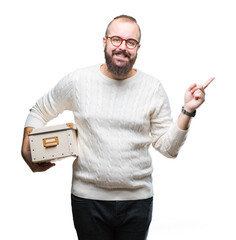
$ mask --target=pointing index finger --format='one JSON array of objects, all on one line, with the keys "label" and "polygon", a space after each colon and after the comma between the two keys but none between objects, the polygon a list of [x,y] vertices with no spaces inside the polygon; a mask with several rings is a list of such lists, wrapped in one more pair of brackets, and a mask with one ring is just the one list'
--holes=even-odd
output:
[{"label": "pointing index finger", "polygon": [[214,77],[211,78],[203,84],[203,87],[204,89],[208,87],[208,85],[216,78]]}]

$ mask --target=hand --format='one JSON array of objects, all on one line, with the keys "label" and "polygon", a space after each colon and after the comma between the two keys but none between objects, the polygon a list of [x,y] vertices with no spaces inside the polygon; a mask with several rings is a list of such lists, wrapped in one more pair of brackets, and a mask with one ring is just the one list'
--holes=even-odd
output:
[{"label": "hand", "polygon": [[33,172],[41,172],[45,171],[54,166],[55,166],[55,164],[50,162],[35,163],[33,162],[32,161],[30,149],[26,149],[22,150],[22,156],[25,161],[32,171]]},{"label": "hand", "polygon": [[43,162],[41,163],[33,163],[33,166],[32,164],[31,170],[34,172],[43,172],[54,166],[55,166],[55,164],[50,162]]},{"label": "hand", "polygon": [[45,171],[54,166],[55,166],[55,164],[50,162],[36,163],[35,164],[32,160],[30,148],[29,138],[27,133],[27,129],[25,129],[25,131],[22,146],[22,151],[21,149],[22,156],[25,161],[30,168],[33,172],[41,172]]},{"label": "hand", "polygon": [[205,100],[205,93],[204,89],[208,88],[206,87],[216,78],[212,77],[214,78],[211,78],[202,85],[192,84],[187,90],[185,94],[184,101],[184,109],[189,112],[191,113],[195,111]]}]

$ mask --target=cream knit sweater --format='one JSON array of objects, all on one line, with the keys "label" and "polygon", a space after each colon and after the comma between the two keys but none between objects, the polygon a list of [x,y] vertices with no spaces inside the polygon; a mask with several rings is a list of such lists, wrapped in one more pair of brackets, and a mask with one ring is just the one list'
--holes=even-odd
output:
[{"label": "cream knit sweater", "polygon": [[85,198],[103,200],[125,200],[144,199],[153,196],[152,177],[152,161],[148,149],[150,144],[165,156],[171,158],[176,157],[181,146],[185,140],[187,132],[179,129],[176,123],[173,123],[170,114],[170,108],[167,96],[160,82],[156,79],[138,70],[134,76],[125,80],[113,80],[103,75],[100,70],[100,64],[95,66],[79,69],[63,78],[54,88],[37,101],[36,105],[31,110],[26,121],[25,127],[42,127],[49,121],[65,110],[73,111],[79,134],[79,157],[74,161],[73,170],[72,193],[77,196]]}]

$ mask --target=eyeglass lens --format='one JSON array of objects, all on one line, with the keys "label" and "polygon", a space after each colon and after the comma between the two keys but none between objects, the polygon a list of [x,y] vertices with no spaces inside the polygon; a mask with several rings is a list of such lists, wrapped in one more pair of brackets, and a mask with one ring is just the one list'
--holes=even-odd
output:
[{"label": "eyeglass lens", "polygon": [[115,37],[110,37],[111,41],[114,46],[120,46],[124,40],[125,42],[127,47],[133,49],[131,48],[135,48],[137,46],[138,42],[136,40],[132,39],[126,39],[128,40],[124,39],[120,38],[121,37],[113,36]]}]

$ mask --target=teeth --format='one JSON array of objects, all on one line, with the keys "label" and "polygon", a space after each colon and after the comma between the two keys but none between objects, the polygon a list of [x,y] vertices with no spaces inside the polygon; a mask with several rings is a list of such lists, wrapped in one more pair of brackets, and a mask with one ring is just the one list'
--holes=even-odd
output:
[{"label": "teeth", "polygon": [[125,57],[124,56],[123,54],[117,54],[117,56]]}]

